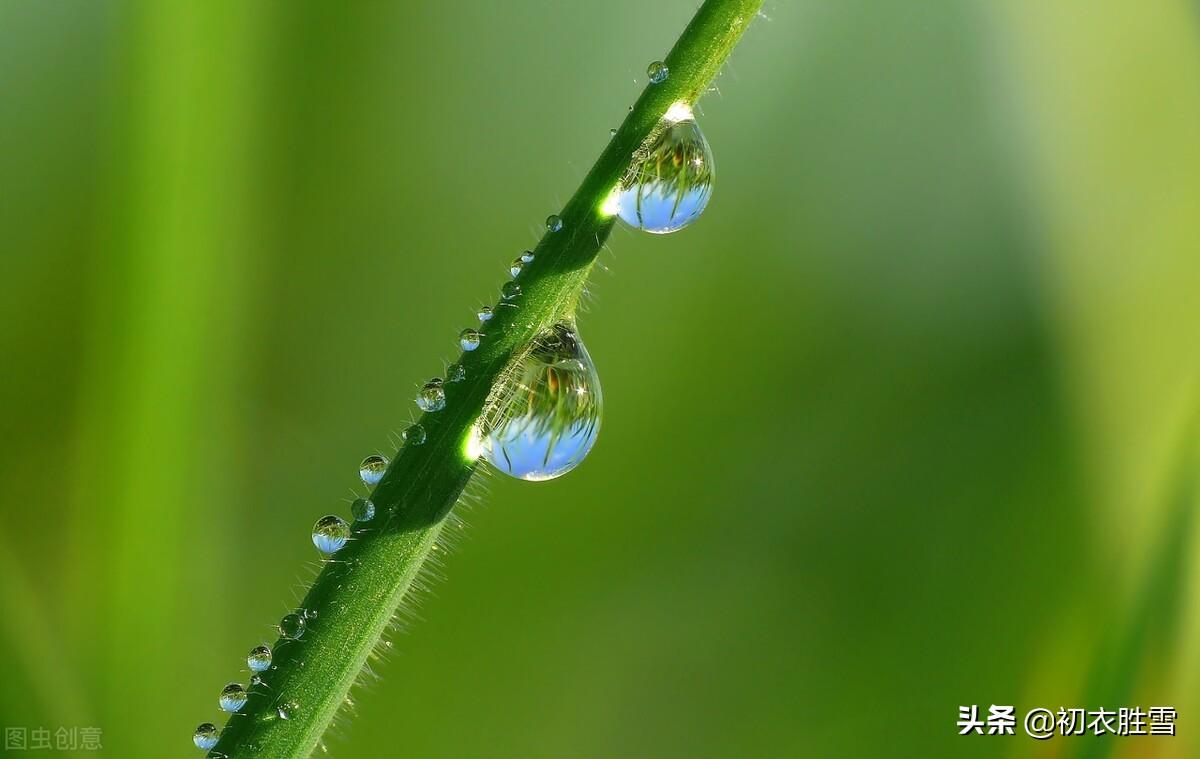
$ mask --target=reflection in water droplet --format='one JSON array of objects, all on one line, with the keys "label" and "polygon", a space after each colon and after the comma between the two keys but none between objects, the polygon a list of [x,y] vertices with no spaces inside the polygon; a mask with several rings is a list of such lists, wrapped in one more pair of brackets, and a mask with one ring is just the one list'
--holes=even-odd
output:
[{"label": "reflection in water droplet", "polygon": [[502,286],[501,293],[503,299],[507,301],[512,300],[521,295],[521,288],[519,284],[514,281],[508,281]]},{"label": "reflection in water droplet", "polygon": [[525,262],[519,257],[510,264],[510,268],[509,270],[512,277],[518,277],[522,271]]},{"label": "reflection in water droplet", "polygon": [[474,329],[468,328],[463,330],[460,334],[459,340],[461,348],[466,351],[472,351],[478,348],[481,342],[482,336],[480,332]]},{"label": "reflection in water droplet", "polygon": [[599,379],[588,352],[574,329],[566,324],[559,324],[536,339],[506,372],[488,402],[489,409],[481,423],[482,454],[496,469],[518,478],[533,481],[552,479],[572,470],[585,458],[596,440],[601,420],[602,397]]},{"label": "reflection in water droplet", "polygon": [[413,424],[403,432],[403,436],[404,442],[411,445],[421,445],[427,440],[427,434],[425,428],[419,424]]},{"label": "reflection in water droplet", "polygon": [[388,466],[388,459],[381,455],[369,455],[361,461],[359,472],[361,478],[365,485],[372,486],[378,484],[383,477]]},{"label": "reflection in water droplet", "polygon": [[228,712],[235,712],[241,709],[247,703],[247,695],[243,687],[239,684],[235,683],[231,683],[223,689],[219,698],[219,705],[222,710]]},{"label": "reflection in water droplet", "polygon": [[546,218],[546,227],[549,232],[559,232],[563,227],[563,222],[560,216],[553,214]]},{"label": "reflection in water droplet", "polygon": [[481,322],[489,321],[493,316],[493,311],[491,307],[484,305],[486,306],[481,306],[477,314],[478,317]]},{"label": "reflection in water droplet", "polygon": [[219,737],[219,733],[216,727],[211,723],[203,723],[196,728],[193,737],[193,743],[198,748],[206,751],[213,748],[217,744]]},{"label": "reflection in water droplet", "polygon": [[350,527],[346,521],[335,515],[327,515],[318,520],[314,526],[312,533],[312,541],[319,550],[327,554],[332,554],[344,547],[350,536]]},{"label": "reflection in water droplet", "polygon": [[689,109],[673,109],[657,129],[649,144],[639,149],[636,162],[626,174],[615,192],[615,212],[629,225],[656,234],[674,232],[695,221],[706,207],[712,192],[715,167],[711,149]]},{"label": "reflection in water droplet", "polygon": [[466,373],[465,369],[462,365],[455,363],[447,367],[446,374],[446,381],[453,383],[463,381],[466,377]]},{"label": "reflection in water droplet", "polygon": [[251,650],[247,658],[247,663],[251,671],[256,672],[262,672],[269,668],[272,660],[272,652],[270,648],[266,646],[258,646]]},{"label": "reflection in water droplet", "polygon": [[283,637],[293,640],[301,638],[306,629],[307,623],[301,614],[292,613],[284,616],[278,625],[280,633]]},{"label": "reflection in water droplet", "polygon": [[418,394],[416,401],[418,406],[424,411],[429,412],[434,412],[439,411],[445,408],[446,401],[445,392],[441,380],[435,379],[424,385]]},{"label": "reflection in water droplet", "polygon": [[647,67],[647,74],[652,84],[658,84],[666,81],[669,75],[669,68],[661,61],[654,61]]},{"label": "reflection in water droplet", "polygon": [[352,515],[356,521],[363,522],[371,521],[375,515],[375,505],[371,500],[359,498],[354,501],[351,506],[351,511]]},{"label": "reflection in water droplet", "polygon": [[520,257],[521,261],[526,264],[531,263],[535,260],[535,254],[531,251],[525,251]]}]

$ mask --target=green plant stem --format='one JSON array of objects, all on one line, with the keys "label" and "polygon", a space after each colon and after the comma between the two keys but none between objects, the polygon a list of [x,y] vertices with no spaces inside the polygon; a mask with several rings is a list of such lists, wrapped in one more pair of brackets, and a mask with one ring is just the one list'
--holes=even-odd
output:
[{"label": "green plant stem", "polygon": [[[325,564],[300,607],[316,614],[300,641],[278,640],[273,667],[263,674],[264,685],[252,687],[247,705],[229,719],[213,756],[308,757],[343,704],[374,647],[380,641],[437,540],[444,521],[472,475],[476,464],[467,451],[470,434],[493,386],[513,355],[549,326],[572,316],[596,257],[615,222],[601,210],[606,197],[628,169],[634,155],[673,103],[694,103],[706,89],[761,6],[761,0],[708,0],[698,11],[664,62],[671,73],[666,81],[648,86],[561,214],[563,229],[545,234],[520,277],[521,295],[496,305],[494,318],[485,325],[482,346],[460,357],[467,379],[445,384],[446,408],[420,418],[428,437],[423,445],[402,447],[372,495],[378,514],[373,522],[355,525],[355,538]],[[278,716],[281,705],[289,713],[287,720]]]}]

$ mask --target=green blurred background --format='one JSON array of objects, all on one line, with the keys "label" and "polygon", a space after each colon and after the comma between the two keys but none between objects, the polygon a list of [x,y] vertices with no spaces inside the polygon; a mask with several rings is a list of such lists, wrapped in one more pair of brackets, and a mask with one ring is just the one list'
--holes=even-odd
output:
[{"label": "green blurred background", "polygon": [[[1200,754],[1200,542],[1190,445],[1200,351],[1200,24],[1194,2],[885,2],[770,2],[701,109],[719,172],[713,203],[695,227],[665,239],[616,230],[581,328],[603,377],[607,409],[601,440],[585,465],[563,480],[536,485],[493,477],[434,596],[328,743],[340,757],[1194,757]],[[107,756],[192,757],[191,729],[217,717],[218,689],[244,675],[244,652],[267,639],[316,566],[308,529],[318,515],[345,508],[358,460],[411,420],[416,383],[440,372],[478,304],[493,301],[507,264],[569,195],[694,9],[694,2],[196,3],[0,2],[0,395],[4,424],[0,441],[0,725],[101,727]],[[957,708],[964,704],[1063,707],[1176,706],[1178,738],[957,737]]]}]

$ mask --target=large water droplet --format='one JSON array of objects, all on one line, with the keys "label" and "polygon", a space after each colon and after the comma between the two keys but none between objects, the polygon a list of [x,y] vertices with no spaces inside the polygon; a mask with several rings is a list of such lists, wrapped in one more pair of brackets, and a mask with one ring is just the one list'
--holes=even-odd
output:
[{"label": "large water droplet", "polygon": [[356,521],[363,522],[371,521],[374,517],[376,511],[374,503],[371,500],[359,498],[354,501],[351,506],[351,511],[352,515]]},{"label": "large water droplet", "polygon": [[196,729],[193,735],[193,743],[198,748],[206,751],[213,748],[217,744],[219,737],[219,732],[213,723],[202,723]]},{"label": "large water droplet", "polygon": [[465,351],[474,351],[481,345],[482,335],[478,330],[468,328],[463,330],[460,334],[459,340],[461,348]]},{"label": "large water droplet", "polygon": [[417,404],[423,411],[430,412],[434,412],[439,411],[445,408],[446,400],[443,384],[440,379],[434,379],[424,385],[419,392],[416,400]]},{"label": "large water droplet", "polygon": [[596,440],[601,418],[602,398],[599,378],[588,352],[572,326],[561,323],[534,340],[506,371],[504,378],[494,391],[480,429],[483,456],[500,471],[523,480],[538,481],[558,477],[576,467],[587,455]]},{"label": "large water droplet", "polygon": [[711,149],[688,108],[683,114],[675,114],[663,120],[649,144],[638,151],[637,159],[616,190],[616,212],[623,221],[632,226],[656,234],[674,232],[695,221],[706,207],[712,192],[715,168]]},{"label": "large water droplet", "polygon": [[247,695],[244,689],[240,684],[235,683],[231,683],[223,689],[219,698],[219,705],[221,709],[227,712],[236,712],[242,708],[247,703]]},{"label": "large water droplet", "polygon": [[413,445],[421,445],[425,443],[427,439],[427,433],[424,427],[419,424],[413,424],[403,432],[403,439],[406,444]]},{"label": "large water droplet", "polygon": [[368,456],[361,461],[359,471],[362,481],[369,486],[373,486],[379,483],[383,477],[387,469],[389,463],[387,458],[377,454]]},{"label": "large water droplet", "polygon": [[313,527],[312,540],[315,546],[324,553],[332,554],[344,547],[351,533],[348,523],[340,517],[335,515],[327,515],[318,520]]},{"label": "large water droplet", "polygon": [[299,614],[293,613],[284,616],[280,621],[278,626],[281,635],[287,639],[296,640],[302,637],[306,629],[307,623],[304,617]]},{"label": "large water droplet", "polygon": [[667,80],[669,73],[668,67],[661,61],[654,61],[647,67],[647,75],[651,83],[655,84],[659,84]]},{"label": "large water droplet", "polygon": [[261,672],[266,670],[270,667],[272,660],[272,652],[270,648],[266,646],[256,646],[249,654],[247,658],[247,663],[252,672]]}]

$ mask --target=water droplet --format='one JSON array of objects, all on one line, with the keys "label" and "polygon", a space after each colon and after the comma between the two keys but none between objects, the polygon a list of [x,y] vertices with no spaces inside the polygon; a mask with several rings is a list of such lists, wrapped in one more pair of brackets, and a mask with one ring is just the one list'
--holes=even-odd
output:
[{"label": "water droplet", "polygon": [[351,511],[352,515],[356,521],[363,522],[371,521],[375,515],[375,505],[370,499],[355,499],[351,506]]},{"label": "water droplet", "polygon": [[616,135],[618,131],[616,128],[610,128],[610,136],[616,136]]},{"label": "water droplet", "polygon": [[690,111],[685,109],[687,113],[670,116],[663,121],[651,142],[638,151],[636,162],[622,180],[616,191],[616,212],[628,225],[656,234],[674,232],[695,221],[706,207],[712,192],[715,167],[710,147]]},{"label": "water droplet", "polygon": [[546,218],[546,227],[549,232],[559,232],[563,227],[563,222],[560,216],[552,214]]},{"label": "water droplet", "polygon": [[486,305],[480,307],[477,316],[481,322],[486,322],[492,319],[494,314],[492,308]]},{"label": "water droplet", "polygon": [[284,616],[278,625],[280,633],[283,637],[293,640],[299,640],[306,630],[307,622],[300,614],[293,613]]},{"label": "water droplet", "polygon": [[327,515],[318,520],[313,527],[312,538],[314,545],[323,553],[332,554],[344,547],[351,534],[349,524],[340,517],[333,515]]},{"label": "water droplet", "polygon": [[647,74],[652,84],[659,84],[667,80],[669,73],[668,67],[661,61],[653,61],[647,68]]},{"label": "water droplet", "polygon": [[279,704],[277,708],[277,716],[283,720],[290,720],[297,712],[299,707],[295,701],[286,701]]},{"label": "water droplet", "polygon": [[413,424],[403,432],[403,436],[404,442],[410,445],[422,445],[427,440],[427,434],[425,428],[419,424]]},{"label": "water droplet", "polygon": [[531,251],[525,251],[520,257],[521,261],[527,264],[532,263],[535,259],[535,254]]},{"label": "water droplet", "polygon": [[223,689],[219,698],[219,705],[221,709],[227,712],[236,712],[242,708],[247,702],[247,695],[244,689],[240,684],[235,683],[231,683]]},{"label": "water droplet", "polygon": [[213,748],[217,744],[219,737],[219,732],[213,723],[202,723],[196,729],[193,735],[193,743],[198,748],[206,751]]},{"label": "water droplet", "polygon": [[389,463],[387,458],[377,454],[368,456],[361,461],[359,471],[362,481],[369,486],[373,486],[379,483],[383,477],[387,469]]},{"label": "water droplet", "polygon": [[483,456],[500,471],[521,479],[537,481],[558,477],[576,467],[591,450],[599,430],[602,407],[602,395],[598,376],[588,352],[572,326],[561,323],[536,339],[508,370],[505,381],[497,386],[488,402],[488,410],[481,424]]},{"label": "water droplet", "polygon": [[439,411],[445,408],[446,402],[445,392],[441,380],[435,379],[425,384],[420,391],[416,399],[417,404],[423,411],[430,412],[434,412]]},{"label": "water droplet", "polygon": [[502,287],[501,292],[503,300],[512,300],[521,295],[522,290],[519,284],[514,281],[507,281]]},{"label": "water droplet", "polygon": [[446,371],[447,375],[446,380],[448,382],[460,382],[466,379],[466,372],[464,367],[460,364],[455,363],[448,366]]},{"label": "water droplet", "polygon": [[518,277],[524,268],[524,261],[519,256],[510,264],[510,268],[509,270],[512,277]]},{"label": "water droplet", "polygon": [[247,663],[251,671],[256,672],[262,672],[269,668],[272,661],[272,652],[270,648],[266,646],[258,646],[251,650],[247,658]]},{"label": "water droplet", "polygon": [[483,335],[478,331],[471,328],[465,328],[460,334],[459,341],[461,348],[465,351],[473,351],[479,347]]},{"label": "water droplet", "polygon": [[261,676],[257,675],[253,675],[250,679],[251,686],[257,686],[262,685],[264,681]]}]

